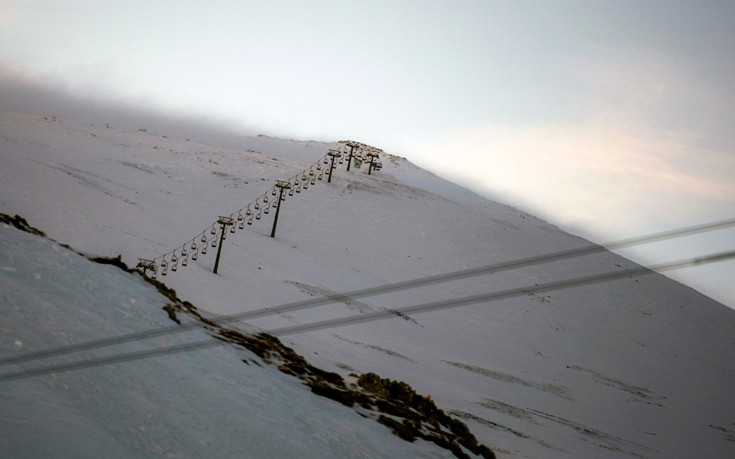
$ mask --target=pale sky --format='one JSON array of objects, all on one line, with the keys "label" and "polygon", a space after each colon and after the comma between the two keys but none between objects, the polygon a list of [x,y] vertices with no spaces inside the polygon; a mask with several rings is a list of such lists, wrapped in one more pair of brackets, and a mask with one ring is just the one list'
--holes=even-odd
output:
[{"label": "pale sky", "polygon": [[[333,140],[352,138],[401,156],[503,203],[516,205],[566,229],[600,242],[735,216],[735,2],[731,1],[419,1],[300,1],[36,0],[18,1],[0,0],[0,81],[36,85],[48,92],[82,97],[91,102],[186,117],[248,134],[263,133],[292,138]],[[658,262],[735,248],[735,230],[727,230],[626,254],[641,262]],[[735,261],[666,273],[735,308]]]}]

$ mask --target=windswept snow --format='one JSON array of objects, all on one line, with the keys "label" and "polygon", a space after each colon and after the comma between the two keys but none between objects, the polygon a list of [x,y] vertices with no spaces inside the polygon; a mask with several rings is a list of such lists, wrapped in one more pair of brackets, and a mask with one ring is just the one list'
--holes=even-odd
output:
[{"label": "windswept snow", "polygon": [[[534,294],[475,305],[287,336],[286,341],[319,366],[344,374],[372,371],[413,385],[470,426],[479,439],[504,457],[605,458],[735,457],[735,399],[731,394],[735,376],[735,311],[657,273],[543,294]],[[276,239],[269,237],[273,214],[226,239],[218,275],[212,275],[215,250],[162,279],[184,298],[215,314],[230,314],[404,280],[581,247],[589,243],[514,208],[480,198],[397,157],[385,155],[381,172],[368,176],[366,169],[336,170],[331,184],[321,183],[283,202]],[[292,176],[322,156],[332,144],[297,142],[261,137],[244,140],[241,151],[165,137],[142,131],[131,132],[25,115],[3,114],[0,125],[0,212],[22,215],[53,238],[90,254],[118,255],[133,266],[139,258],[154,258],[198,236],[218,218],[239,209],[272,186],[275,180]],[[637,266],[616,254],[603,252],[573,259],[369,297],[345,298],[325,306],[252,320],[249,326],[265,330],[600,273],[613,272]],[[161,308],[138,307],[133,314],[141,320]],[[172,356],[147,365],[169,365]],[[3,276],[18,268],[7,262]]]},{"label": "windswept snow", "polygon": [[[369,458],[419,455],[423,457],[452,457],[450,453],[425,442],[408,443],[390,434],[388,429],[331,400],[313,396],[307,388],[268,365],[243,364],[243,359],[258,361],[255,355],[226,345],[187,353],[0,383],[0,452],[3,457],[122,457],[362,457]],[[0,224],[0,280],[3,317],[0,344],[3,357],[135,332],[172,326],[162,307],[169,301],[136,275],[130,275],[114,267],[96,264],[54,243]],[[114,348],[115,354],[212,339],[201,329],[132,343]],[[63,359],[70,362],[110,354],[110,349],[90,351]],[[4,366],[3,373],[36,367],[45,361]]]}]

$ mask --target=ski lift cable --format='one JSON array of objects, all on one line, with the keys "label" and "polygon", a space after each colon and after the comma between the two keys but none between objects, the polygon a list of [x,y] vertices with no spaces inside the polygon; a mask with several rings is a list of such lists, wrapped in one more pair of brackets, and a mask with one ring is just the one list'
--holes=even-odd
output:
[{"label": "ski lift cable", "polygon": [[[189,244],[188,242],[182,246],[176,248],[156,257],[152,259],[152,261],[163,260],[165,259],[165,257],[174,255],[177,251]],[[302,175],[306,173],[314,167],[314,165],[318,165],[322,160],[321,157],[318,161],[302,171]],[[263,197],[267,197],[268,191],[254,200],[248,203],[248,207],[256,202]],[[205,233],[210,227],[214,227],[217,223],[215,222],[204,230]],[[298,178],[299,174],[293,177],[294,181]],[[234,212],[228,216],[232,217],[236,212]],[[197,239],[196,236],[191,242]],[[289,178],[288,181],[292,181]],[[244,209],[240,209],[241,212]]]},{"label": "ski lift cable", "polygon": [[[219,317],[213,321],[220,325],[240,321],[316,307],[330,303],[340,301],[347,297],[354,299],[472,277],[573,258],[613,249],[618,249],[663,240],[722,229],[735,225],[735,218],[619,240],[601,245],[594,244],[578,248],[467,269],[386,284],[289,303]],[[99,339],[81,343],[17,355],[0,359],[0,366],[15,363],[35,360],[87,350],[121,344],[132,341],[142,340],[164,335],[184,332],[197,328],[196,324],[173,326]]]},{"label": "ski lift cable", "polygon": [[[726,251],[709,255],[664,263],[647,267],[640,267],[530,286],[414,305],[402,308],[374,312],[268,330],[263,331],[276,336],[284,336],[392,318],[402,315],[415,314],[491,302],[513,297],[578,287],[625,278],[629,278],[658,273],[665,271],[735,259],[735,251]],[[227,344],[225,341],[213,339],[108,356],[67,363],[49,365],[0,375],[0,383],[53,373],[64,372],[179,353],[190,352]]]}]

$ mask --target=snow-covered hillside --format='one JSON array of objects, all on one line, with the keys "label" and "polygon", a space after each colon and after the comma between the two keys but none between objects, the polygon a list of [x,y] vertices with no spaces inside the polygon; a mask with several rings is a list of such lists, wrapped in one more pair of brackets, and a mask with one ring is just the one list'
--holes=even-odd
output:
[{"label": "snow-covered hillside", "polygon": [[[420,440],[412,444],[391,435],[386,428],[326,398],[315,397],[307,389],[254,354],[232,346],[221,345],[198,326],[187,332],[128,342],[111,350],[95,349],[60,359],[73,366],[81,361],[204,342],[216,345],[156,359],[144,359],[111,367],[95,366],[82,371],[58,372],[41,377],[0,382],[0,452],[3,457],[123,457],[337,457],[394,458],[396,454],[451,458],[452,453]],[[16,353],[38,351],[172,326],[164,309],[172,308],[172,302],[136,275],[128,274],[116,267],[96,264],[46,239],[27,234],[4,224],[0,225],[0,284],[3,294],[2,361]],[[3,366],[5,380],[11,373],[43,367],[36,361]],[[174,315],[179,322],[191,323],[191,316],[184,313]]]},{"label": "snow-covered hillside", "polygon": [[[457,308],[283,336],[285,341],[318,366],[343,374],[373,372],[407,382],[469,425],[480,441],[504,457],[732,457],[735,453],[735,358],[735,312],[657,273],[538,295],[532,294]],[[339,165],[330,184],[323,180],[282,202],[276,238],[269,238],[273,212],[225,239],[218,274],[212,274],[215,249],[160,279],[183,297],[212,314],[231,314],[410,279],[585,246],[589,243],[514,208],[483,199],[393,156],[382,155],[383,170],[368,177],[365,167],[349,171]],[[275,180],[289,178],[309,167],[335,145],[259,137],[243,140],[242,150],[234,150],[140,131],[130,132],[37,116],[2,114],[0,120],[0,212],[21,215],[55,239],[90,254],[120,255],[127,264],[158,257],[207,232],[218,216],[236,212],[273,187]],[[361,298],[336,297],[331,304],[250,320],[248,326],[266,330],[282,330],[295,325],[512,288],[635,267],[633,263],[607,251],[596,254],[493,274]],[[135,372],[136,362],[121,365]]]}]

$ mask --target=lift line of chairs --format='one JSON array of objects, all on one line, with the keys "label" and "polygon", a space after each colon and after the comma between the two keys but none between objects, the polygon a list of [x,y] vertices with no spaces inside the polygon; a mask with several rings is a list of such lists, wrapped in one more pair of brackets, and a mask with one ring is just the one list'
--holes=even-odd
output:
[{"label": "lift line of chairs", "polygon": [[[274,184],[270,191],[270,196],[276,198],[271,200],[266,192],[251,203],[226,217],[227,221],[218,220],[196,237],[179,247],[163,255],[151,260],[140,258],[137,267],[146,275],[149,271],[151,279],[156,279],[160,267],[160,275],[167,276],[169,267],[172,272],[177,272],[180,261],[182,267],[187,267],[190,257],[192,261],[197,261],[199,254],[206,255],[209,247],[216,248],[218,243],[216,225],[229,226],[229,233],[235,233],[237,228],[244,230],[246,225],[252,225],[255,220],[261,220],[263,214],[268,215],[271,207],[277,207],[279,192]],[[326,154],[323,158],[300,173],[282,182],[288,183],[286,196],[292,196],[315,185],[324,178],[324,165],[330,165],[330,155]],[[369,156],[373,156],[373,170],[379,170],[383,167],[377,155],[383,151],[365,144],[353,141],[340,141],[342,148],[334,152],[340,154],[331,156],[336,158],[339,164],[343,164],[347,146],[351,149],[352,159],[358,168],[360,162],[365,162]],[[226,239],[228,231],[222,231],[222,239]],[[285,201],[286,195],[281,198]]]}]

